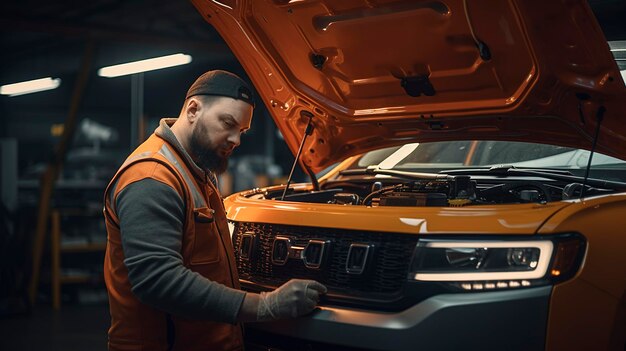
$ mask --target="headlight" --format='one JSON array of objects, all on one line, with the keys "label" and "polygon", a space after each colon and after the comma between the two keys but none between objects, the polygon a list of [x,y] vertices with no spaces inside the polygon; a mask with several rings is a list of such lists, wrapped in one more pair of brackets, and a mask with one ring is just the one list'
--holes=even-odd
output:
[{"label": "headlight", "polygon": [[562,235],[553,238],[536,240],[476,240],[462,239],[456,240],[422,239],[418,242],[410,268],[409,279],[414,281],[447,283],[465,290],[485,290],[543,285],[571,277],[578,269],[584,253],[585,242],[579,235]]}]

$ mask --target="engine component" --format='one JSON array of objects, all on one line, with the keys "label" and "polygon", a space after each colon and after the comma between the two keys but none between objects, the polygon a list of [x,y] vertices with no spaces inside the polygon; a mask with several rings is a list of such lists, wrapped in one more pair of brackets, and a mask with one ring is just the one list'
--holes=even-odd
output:
[{"label": "engine component", "polygon": [[448,199],[448,204],[452,207],[462,207],[473,203],[472,200],[468,199],[450,199],[449,201]]},{"label": "engine component", "polygon": [[343,193],[338,193],[334,194],[333,199],[328,202],[334,204],[351,205],[357,205],[360,203],[360,199],[359,195],[352,193],[345,193],[341,192]]},{"label": "engine component", "polygon": [[420,193],[408,192],[404,193],[400,192],[393,192],[382,196],[381,196],[379,204],[381,206],[447,206],[447,195],[443,193]]},{"label": "engine component", "polygon": [[528,202],[535,202],[539,201],[541,195],[539,191],[534,189],[531,189],[527,190],[521,190],[519,194],[520,194],[520,199],[521,199]]},{"label": "engine component", "polygon": [[461,200],[461,202],[454,201],[454,205],[465,205],[475,199],[475,184],[469,176],[462,175],[460,176],[452,176],[447,179],[437,180],[421,180],[405,183],[400,185],[389,192],[385,192],[380,195],[379,205],[384,206],[448,206],[451,200]]},{"label": "engine component", "polygon": [[562,193],[562,197],[564,200],[568,199],[579,198],[583,188],[583,184],[579,183],[570,183],[572,184],[568,184],[563,188]]}]

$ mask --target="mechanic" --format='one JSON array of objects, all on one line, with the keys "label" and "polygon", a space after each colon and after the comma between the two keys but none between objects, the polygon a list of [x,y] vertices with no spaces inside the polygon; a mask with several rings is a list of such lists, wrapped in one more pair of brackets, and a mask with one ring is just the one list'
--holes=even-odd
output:
[{"label": "mechanic", "polygon": [[251,89],[241,78],[226,71],[214,70],[201,75],[189,89],[178,119],[163,119],[154,133],[127,158],[107,187],[104,212],[108,238],[104,267],[105,280],[109,296],[111,320],[108,345],[110,350],[243,350],[241,322],[262,321],[296,317],[311,312],[326,289],[322,284],[309,280],[291,280],[271,292],[247,293],[240,290],[233,249],[222,201],[216,183],[216,175],[226,170],[229,156],[240,143],[240,135],[250,128],[254,103]]}]

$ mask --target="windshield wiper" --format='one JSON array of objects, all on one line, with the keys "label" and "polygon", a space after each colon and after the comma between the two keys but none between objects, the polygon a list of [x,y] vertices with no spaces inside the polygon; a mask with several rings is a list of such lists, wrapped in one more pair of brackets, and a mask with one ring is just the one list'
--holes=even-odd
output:
[{"label": "windshield wiper", "polygon": [[509,174],[511,170],[515,170],[516,172],[523,171],[536,172],[549,173],[559,175],[574,176],[571,172],[567,170],[550,169],[542,168],[519,168],[515,166],[503,164],[504,165],[498,165],[486,167],[465,168],[449,170],[443,170],[437,173],[444,174],[465,174],[465,173],[469,174],[484,173],[492,175],[497,175],[501,174],[505,176]]},{"label": "windshield wiper", "polygon": [[[481,175],[507,177],[511,176],[528,177],[537,177],[559,181],[567,182],[580,183],[584,182],[584,177],[576,176],[566,170],[540,169],[526,168],[522,169],[509,165],[504,165],[485,168],[459,169],[441,171],[438,173],[427,173],[406,171],[402,171],[391,169],[382,169],[377,166],[371,166],[364,168],[344,170],[339,173],[342,175],[386,175],[398,178],[412,180],[450,180],[459,175]],[[619,190],[626,190],[626,183],[622,182],[590,178],[587,181],[587,185],[598,188],[605,188]]]},{"label": "windshield wiper", "polygon": [[[444,180],[453,179],[458,175],[482,175],[508,177],[509,176],[532,177],[537,177],[559,181],[582,183],[585,177],[576,176],[566,170],[524,168],[517,168],[511,165],[500,165],[486,168],[457,169],[440,171],[439,173],[427,173],[406,171],[402,171],[391,169],[382,169],[377,166],[370,166],[366,168],[344,170],[339,173],[342,175],[386,175],[404,179],[415,180]],[[587,185],[599,188],[606,188],[620,190],[626,190],[626,183],[617,181],[589,178],[587,181]]]},{"label": "windshield wiper", "polygon": [[[527,168],[522,169],[508,165],[485,168],[463,169],[447,170],[439,172],[440,174],[457,175],[479,175],[510,176],[535,176],[558,181],[573,182],[583,182],[586,178],[573,175],[568,171],[548,169],[535,169]],[[604,180],[600,179],[588,178],[586,184],[595,187],[601,188],[622,189],[626,189],[626,183],[617,181]]]},{"label": "windshield wiper", "polygon": [[368,166],[367,168],[353,169],[340,171],[340,175],[387,175],[405,179],[413,180],[432,179],[443,180],[453,178],[445,174],[431,173],[412,172],[408,171],[402,171],[391,169],[382,169],[377,166]]}]

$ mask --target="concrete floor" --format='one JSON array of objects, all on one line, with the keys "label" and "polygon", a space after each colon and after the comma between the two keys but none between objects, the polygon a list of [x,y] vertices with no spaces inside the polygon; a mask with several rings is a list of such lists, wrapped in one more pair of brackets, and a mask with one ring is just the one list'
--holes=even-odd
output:
[{"label": "concrete floor", "polygon": [[44,350],[48,351],[59,350],[88,350],[92,351],[107,350],[107,331],[110,321],[108,305],[104,304],[90,305],[79,305],[75,304],[63,306],[60,311],[54,311],[51,307],[45,306],[37,307],[30,315],[26,315],[0,319],[0,350]]}]

